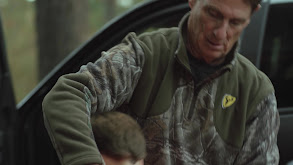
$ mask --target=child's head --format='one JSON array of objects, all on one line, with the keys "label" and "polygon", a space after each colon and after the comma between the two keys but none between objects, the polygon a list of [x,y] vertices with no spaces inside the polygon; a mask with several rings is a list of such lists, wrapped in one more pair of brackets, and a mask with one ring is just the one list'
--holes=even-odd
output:
[{"label": "child's head", "polygon": [[121,160],[126,158],[134,161],[140,160],[145,158],[146,154],[146,146],[144,137],[140,127],[133,118],[125,114],[116,111],[114,112],[107,112],[99,114],[91,119],[92,127],[96,143],[100,151],[104,158],[113,158],[117,160]]}]

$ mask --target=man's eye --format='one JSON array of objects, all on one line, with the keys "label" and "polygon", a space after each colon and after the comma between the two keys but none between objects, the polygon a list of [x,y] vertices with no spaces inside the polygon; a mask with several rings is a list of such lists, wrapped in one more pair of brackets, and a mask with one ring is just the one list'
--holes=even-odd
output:
[{"label": "man's eye", "polygon": [[234,20],[236,21],[231,21],[230,24],[234,26],[238,26],[242,23],[240,21]]},{"label": "man's eye", "polygon": [[219,14],[218,13],[218,12],[212,9],[208,9],[208,14],[211,16],[216,18],[216,16],[217,18]]}]

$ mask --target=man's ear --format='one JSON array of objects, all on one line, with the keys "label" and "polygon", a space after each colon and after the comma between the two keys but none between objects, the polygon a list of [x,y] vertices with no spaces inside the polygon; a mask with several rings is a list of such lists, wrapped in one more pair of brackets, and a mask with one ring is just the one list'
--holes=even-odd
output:
[{"label": "man's ear", "polygon": [[255,7],[254,12],[258,11],[261,7],[261,5],[259,3],[256,8]]},{"label": "man's ear", "polygon": [[191,9],[192,9],[195,4],[195,1],[197,0],[188,0],[189,6]]}]

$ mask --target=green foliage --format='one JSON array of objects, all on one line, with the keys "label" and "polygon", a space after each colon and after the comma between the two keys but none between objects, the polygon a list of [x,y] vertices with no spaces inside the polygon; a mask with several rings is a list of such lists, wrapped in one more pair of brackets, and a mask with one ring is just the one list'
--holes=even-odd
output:
[{"label": "green foliage", "polygon": [[[36,32],[35,23],[35,2],[32,2],[24,0],[0,0],[0,5],[2,21],[3,26],[9,65],[12,76],[13,85],[16,98],[16,102],[18,102],[22,99],[36,86],[38,82],[37,77],[38,70],[37,65],[38,58],[37,49]],[[107,0],[88,0],[89,6],[89,21],[88,38],[96,32],[108,21],[105,13],[107,12],[105,5]],[[128,7],[123,7],[119,6],[117,2],[123,0],[116,0],[116,3],[114,7],[112,12],[116,12],[112,16],[117,16],[134,5],[134,4],[142,1],[144,0],[133,0],[133,5]]]},{"label": "green foliage", "polygon": [[36,70],[37,70],[36,65],[37,60],[36,51],[36,44],[35,38],[36,36],[34,20],[35,18],[35,12],[33,3],[25,2],[27,1],[9,0],[6,5],[1,7],[1,14],[5,40],[6,48],[8,56],[8,60],[12,77],[13,85],[17,103],[30,91],[35,87],[37,83]]}]

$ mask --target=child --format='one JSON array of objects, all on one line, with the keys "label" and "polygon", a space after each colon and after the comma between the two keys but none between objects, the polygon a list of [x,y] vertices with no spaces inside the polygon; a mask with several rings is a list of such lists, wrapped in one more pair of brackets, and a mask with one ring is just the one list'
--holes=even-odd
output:
[{"label": "child", "polygon": [[146,146],[144,137],[140,127],[133,118],[123,113],[114,111],[115,112],[108,112],[102,113],[91,118],[92,128],[96,143],[101,153],[106,165],[143,165],[143,160],[146,155]]}]

